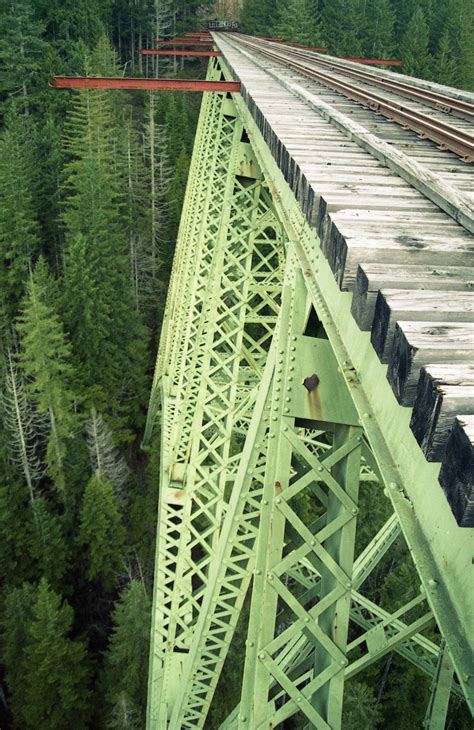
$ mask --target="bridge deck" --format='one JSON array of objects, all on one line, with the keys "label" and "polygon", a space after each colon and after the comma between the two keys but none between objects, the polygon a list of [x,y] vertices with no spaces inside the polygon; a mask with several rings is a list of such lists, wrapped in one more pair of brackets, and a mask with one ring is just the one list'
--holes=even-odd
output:
[{"label": "bridge deck", "polygon": [[[442,462],[441,481],[459,525],[473,526],[472,443],[469,417],[473,412],[472,370],[469,366],[474,352],[474,317],[472,291],[474,281],[472,184],[474,180],[474,167],[456,155],[322,85],[245,45],[245,38],[216,36],[216,41],[232,77],[242,83],[242,95],[273,156],[311,225],[317,229],[323,250],[341,290],[353,291],[353,314],[360,328],[371,331],[373,344],[381,360],[388,364],[387,377],[400,404],[413,407],[411,427],[428,460]],[[430,119],[446,118],[457,129],[472,132],[472,122],[430,107]],[[472,95],[453,94],[471,107]],[[407,101],[410,110],[423,106],[418,101]],[[381,79],[388,73],[378,72]]]}]

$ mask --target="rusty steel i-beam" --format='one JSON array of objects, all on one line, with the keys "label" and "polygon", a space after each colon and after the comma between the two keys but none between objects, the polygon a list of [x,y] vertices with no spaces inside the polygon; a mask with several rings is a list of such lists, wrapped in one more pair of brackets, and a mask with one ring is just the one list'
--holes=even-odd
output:
[{"label": "rusty steel i-beam", "polygon": [[218,57],[222,55],[219,51],[205,50],[181,50],[171,49],[167,50],[145,49],[141,49],[140,52],[143,55],[166,56],[174,56],[197,57]]},{"label": "rusty steel i-beam", "polygon": [[220,92],[240,92],[240,82],[209,80],[195,80],[127,78],[117,77],[76,77],[54,76],[51,83],[57,89],[113,89],[136,90],[155,91],[160,90],[205,92],[209,91]]}]

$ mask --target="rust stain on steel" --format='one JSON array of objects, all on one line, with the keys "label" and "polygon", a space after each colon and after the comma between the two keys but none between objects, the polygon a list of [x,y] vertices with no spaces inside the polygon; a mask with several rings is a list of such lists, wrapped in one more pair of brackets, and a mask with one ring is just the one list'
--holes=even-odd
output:
[{"label": "rust stain on steel", "polygon": [[141,90],[166,90],[202,92],[206,91],[227,92],[240,92],[240,82],[211,81],[203,80],[151,79],[112,77],[74,77],[54,76],[51,83],[55,88],[66,89],[118,89]]},{"label": "rust stain on steel", "polygon": [[282,490],[282,486],[280,482],[278,481],[276,481],[275,484],[275,491],[278,495]]},{"label": "rust stain on steel", "polygon": [[320,419],[324,421],[323,416],[321,403],[318,388],[320,380],[317,374],[313,373],[312,375],[304,379],[303,384],[307,391],[307,400],[310,417],[316,420]]}]

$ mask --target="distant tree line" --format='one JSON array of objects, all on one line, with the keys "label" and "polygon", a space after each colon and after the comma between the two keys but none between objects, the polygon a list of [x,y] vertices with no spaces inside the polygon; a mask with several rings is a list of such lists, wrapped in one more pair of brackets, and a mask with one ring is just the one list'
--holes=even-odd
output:
[{"label": "distant tree line", "polygon": [[[159,33],[175,33],[198,27],[209,8],[188,0],[0,0],[0,727],[24,730],[139,729],[144,728],[159,466],[159,444],[154,443],[147,460],[140,448],[152,373],[200,102],[199,95],[110,91],[61,92],[48,87],[50,75],[153,73],[156,68],[141,68],[137,51]],[[369,11],[351,16],[353,3],[282,2],[277,16],[273,1],[248,2],[243,18],[247,31],[268,35],[272,31],[307,43],[328,43],[335,53],[385,55],[400,52],[397,39],[415,37],[421,27],[412,14],[421,11],[427,26],[427,57],[433,69],[443,34],[447,36],[446,65],[458,74],[463,38],[458,13],[469,15],[468,3],[450,1],[437,29],[435,15],[444,12],[442,3],[398,3],[394,11],[388,3],[377,3],[390,11],[379,27],[390,27],[367,40]],[[373,667],[361,681],[348,686],[346,713],[348,729],[419,727],[423,702],[414,713],[409,698],[429,695],[429,681],[394,656],[388,669]],[[237,701],[244,646],[236,641],[207,726],[215,728]],[[415,579],[399,546],[398,562],[369,590],[391,603],[403,600],[406,584]],[[331,11],[345,17],[344,33],[329,35]],[[179,74],[203,75],[205,66],[198,61],[181,69]],[[463,708],[453,707],[458,729],[470,727]],[[299,727],[297,717],[286,726]]]},{"label": "distant tree line", "polygon": [[[0,0],[0,379],[0,727],[42,730],[144,727],[158,479],[157,446],[148,462],[139,448],[200,99],[198,95],[96,91],[60,92],[47,86],[51,74],[122,75],[131,48],[155,21],[153,3],[98,0]],[[123,52],[122,59],[112,47],[110,37]],[[202,73],[200,64],[189,73]]]},{"label": "distant tree line", "polygon": [[404,63],[402,71],[407,74],[470,90],[474,89],[474,4],[470,0],[243,0],[241,19],[242,30],[246,33],[278,37],[318,47],[326,46],[333,55],[358,57],[401,58]]}]

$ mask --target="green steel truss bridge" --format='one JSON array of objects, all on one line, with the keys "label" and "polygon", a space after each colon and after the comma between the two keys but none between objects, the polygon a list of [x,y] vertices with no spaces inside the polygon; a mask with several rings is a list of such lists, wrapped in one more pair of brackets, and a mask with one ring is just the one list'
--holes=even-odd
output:
[{"label": "green steel truss bridge", "polygon": [[[246,635],[240,699],[221,727],[257,730],[276,728],[298,712],[308,728],[340,729],[345,682],[394,651],[432,678],[425,728],[443,729],[450,697],[454,693],[473,707],[474,568],[472,467],[474,326],[471,295],[473,208],[472,202],[473,96],[466,93],[278,44],[235,34],[213,34],[220,55],[209,58],[208,81],[240,81],[240,93],[204,93],[150,403],[145,444],[158,428],[162,445],[147,726],[150,730],[203,728],[240,617],[239,636]],[[386,605],[364,594],[366,582],[399,540],[405,541],[416,570],[405,605]],[[357,538],[361,523],[372,536],[363,546]],[[376,522],[382,505],[389,519]]]}]

